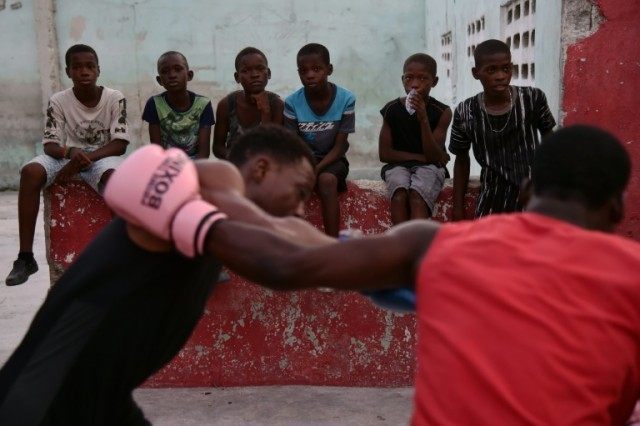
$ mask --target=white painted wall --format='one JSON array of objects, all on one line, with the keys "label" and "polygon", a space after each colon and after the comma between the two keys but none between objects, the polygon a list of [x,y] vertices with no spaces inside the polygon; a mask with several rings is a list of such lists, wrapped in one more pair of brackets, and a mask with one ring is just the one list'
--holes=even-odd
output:
[{"label": "white painted wall", "polygon": [[[147,132],[140,119],[142,109],[147,98],[162,89],[155,83],[155,61],[165,50],[180,50],[186,55],[196,75],[190,89],[213,98],[214,103],[237,87],[233,79],[233,61],[240,48],[251,45],[266,51],[273,74],[269,88],[284,97],[300,86],[295,61],[297,50],[307,42],[321,42],[330,49],[335,71],[330,80],[353,91],[357,95],[356,133],[351,139],[350,160],[354,177],[378,175],[377,140],[381,119],[378,111],[386,102],[403,93],[400,77],[403,60],[411,54],[424,50],[440,61],[440,35],[452,30],[452,67],[450,79],[443,78],[432,94],[451,106],[482,89],[471,76],[472,61],[466,55],[466,27],[471,22],[485,16],[485,31],[475,38],[500,37],[500,0],[405,0],[398,2],[387,0],[327,0],[321,3],[291,0],[194,0],[187,2],[122,0],[118,2],[57,0],[51,22],[56,31],[58,64],[61,68],[61,81],[52,81],[50,70],[37,64],[53,50],[35,37],[34,9],[51,0],[28,0],[20,2],[21,8],[11,10],[9,1],[0,13],[0,27],[4,30],[0,51],[4,63],[0,70],[0,144],[4,152],[0,160],[0,187],[17,186],[19,165],[33,156],[40,144],[42,129],[42,93],[48,86],[70,87],[70,82],[64,74],[64,51],[74,43],[92,44],[99,54],[102,73],[100,83],[123,90],[129,101],[129,115],[136,146],[147,141]],[[536,84],[547,93],[553,111],[558,111],[561,1],[557,0],[538,0],[536,20],[537,32],[536,56],[545,58],[536,62]]]},{"label": "white painted wall", "polygon": [[[2,33],[0,44],[0,57],[2,61],[0,68],[0,188],[15,187],[18,180],[18,170],[20,165],[35,155],[37,143],[41,138],[43,123],[41,108],[41,95],[37,56],[33,10],[28,2],[2,2],[6,7],[0,11],[0,26]],[[10,4],[19,3],[21,7],[13,9]]]},{"label": "white painted wall", "polygon": [[400,79],[402,63],[405,57],[424,48],[424,0],[408,0],[398,3],[381,0],[327,0],[321,3],[288,0],[272,1],[239,0],[234,2],[203,0],[184,2],[157,0],[150,2],[125,1],[118,3],[91,0],[82,2],[58,1],[56,19],[61,55],[68,46],[81,41],[94,46],[100,55],[103,83],[123,90],[129,101],[131,122],[135,129],[133,134],[141,140],[147,140],[146,127],[141,126],[140,115],[146,99],[162,89],[155,82],[157,57],[165,50],[180,50],[186,55],[196,75],[190,89],[213,98],[215,103],[228,93],[238,87],[233,79],[235,55],[241,48],[252,45],[264,51],[269,59],[273,77],[267,88],[284,97],[300,87],[295,58],[300,47],[309,42],[320,42],[329,48],[335,72],[330,80],[356,93],[356,133],[352,138],[348,156],[353,168],[380,167],[377,157],[377,136],[381,122],[379,110],[387,101],[402,93]]}]

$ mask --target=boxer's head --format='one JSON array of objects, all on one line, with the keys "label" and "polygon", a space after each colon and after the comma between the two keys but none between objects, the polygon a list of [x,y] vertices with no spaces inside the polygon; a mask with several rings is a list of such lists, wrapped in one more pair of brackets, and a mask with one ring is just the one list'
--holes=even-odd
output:
[{"label": "boxer's head", "polygon": [[246,196],[266,211],[276,216],[303,215],[306,202],[311,194],[315,183],[314,160],[311,150],[296,134],[279,125],[262,125],[241,135],[233,145],[227,159],[240,170],[246,185]]},{"label": "boxer's head", "polygon": [[612,231],[615,225],[623,219],[623,195],[629,180],[631,167],[629,156],[617,138],[609,133],[594,127],[583,125],[575,125],[560,130],[547,137],[537,149],[533,163],[531,182],[523,192],[530,194],[529,207],[533,210],[550,209],[562,216],[579,215],[586,228],[604,231]]}]

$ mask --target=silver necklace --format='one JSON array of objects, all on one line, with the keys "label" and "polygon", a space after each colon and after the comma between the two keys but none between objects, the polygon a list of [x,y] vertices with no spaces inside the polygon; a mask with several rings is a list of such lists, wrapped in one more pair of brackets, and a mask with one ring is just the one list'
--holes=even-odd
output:
[{"label": "silver necklace", "polygon": [[486,104],[486,100],[483,95],[483,99],[485,110],[486,115],[487,113],[487,120],[491,131],[495,133],[500,133],[505,130],[506,126],[508,125],[513,107],[513,104],[511,91],[511,87],[508,89],[510,105],[508,116],[504,125],[500,130],[494,130],[491,123],[490,115],[487,108]]}]

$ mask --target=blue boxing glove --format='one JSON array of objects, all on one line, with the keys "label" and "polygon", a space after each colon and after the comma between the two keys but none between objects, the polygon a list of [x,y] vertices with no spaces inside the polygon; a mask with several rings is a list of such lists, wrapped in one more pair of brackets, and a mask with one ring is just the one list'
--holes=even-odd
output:
[{"label": "blue boxing glove", "polygon": [[397,288],[395,289],[389,289],[370,291],[363,291],[362,293],[370,299],[376,306],[396,312],[415,312],[416,308],[416,296],[414,290],[406,288]]},{"label": "blue boxing glove", "polygon": [[[391,289],[365,291],[360,292],[366,296],[377,306],[391,311],[404,313],[411,312],[415,312],[416,300],[415,291],[408,288],[397,288]],[[362,236],[362,232],[358,230],[346,229],[348,230],[341,230],[339,234],[339,240],[344,241]]]}]

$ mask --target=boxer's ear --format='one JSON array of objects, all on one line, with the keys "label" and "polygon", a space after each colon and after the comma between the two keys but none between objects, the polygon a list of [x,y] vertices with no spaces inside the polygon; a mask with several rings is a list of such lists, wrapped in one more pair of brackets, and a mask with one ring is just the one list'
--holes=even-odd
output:
[{"label": "boxer's ear", "polygon": [[264,179],[268,172],[271,167],[271,163],[267,157],[261,155],[257,156],[251,160],[251,168],[249,176],[251,180],[255,183],[260,184]]}]

